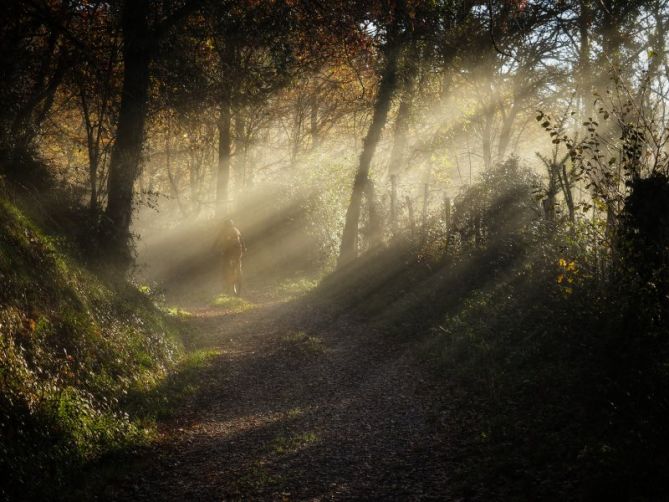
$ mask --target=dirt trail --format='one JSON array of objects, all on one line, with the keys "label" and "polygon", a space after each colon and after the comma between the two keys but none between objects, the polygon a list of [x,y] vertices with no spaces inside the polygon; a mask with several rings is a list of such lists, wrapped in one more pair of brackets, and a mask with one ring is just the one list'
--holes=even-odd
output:
[{"label": "dirt trail", "polygon": [[201,386],[183,414],[161,427],[162,440],[138,457],[129,474],[99,495],[99,499],[126,500],[208,500],[248,499],[325,500],[350,498],[385,499],[449,498],[447,461],[439,393],[406,347],[356,323],[327,319],[318,311],[307,311],[302,304],[264,301],[243,312],[236,313],[211,307],[194,311],[193,327],[204,336],[202,345],[215,347],[220,354],[201,373]]}]

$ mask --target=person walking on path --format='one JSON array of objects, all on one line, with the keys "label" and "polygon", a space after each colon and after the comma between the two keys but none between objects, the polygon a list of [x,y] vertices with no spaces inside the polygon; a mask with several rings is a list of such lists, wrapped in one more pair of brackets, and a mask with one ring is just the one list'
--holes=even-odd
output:
[{"label": "person walking on path", "polygon": [[229,219],[224,222],[221,233],[218,238],[216,247],[221,250],[223,261],[223,277],[224,291],[238,296],[241,294],[242,282],[242,260],[243,256],[246,251],[246,247],[241,233],[232,220]]}]

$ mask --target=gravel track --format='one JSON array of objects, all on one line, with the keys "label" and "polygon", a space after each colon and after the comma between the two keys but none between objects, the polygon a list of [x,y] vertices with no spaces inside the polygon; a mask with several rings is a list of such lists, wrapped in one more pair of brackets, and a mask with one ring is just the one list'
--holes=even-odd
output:
[{"label": "gravel track", "polygon": [[329,317],[298,302],[278,302],[265,300],[242,312],[213,308],[196,309],[189,320],[201,346],[214,348],[218,355],[198,374],[198,389],[182,412],[168,422],[159,425],[161,439],[129,460],[128,472],[98,493],[97,500],[205,501],[247,499],[255,500],[426,499],[449,499],[449,477],[443,396],[408,346],[356,322]]}]

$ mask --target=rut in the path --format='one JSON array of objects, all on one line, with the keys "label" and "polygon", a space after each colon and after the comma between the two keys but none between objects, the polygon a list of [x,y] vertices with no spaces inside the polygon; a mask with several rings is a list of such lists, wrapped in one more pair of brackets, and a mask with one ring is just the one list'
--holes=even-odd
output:
[{"label": "rut in the path", "polygon": [[448,471],[438,393],[407,350],[396,341],[352,323],[327,321],[290,304],[265,304],[238,315],[210,309],[197,311],[194,323],[221,352],[213,364],[201,373],[202,387],[189,407],[191,411],[164,426],[164,439],[136,460],[131,473],[105,489],[99,499],[146,500],[306,499],[373,498],[413,499],[418,498],[448,498]]}]

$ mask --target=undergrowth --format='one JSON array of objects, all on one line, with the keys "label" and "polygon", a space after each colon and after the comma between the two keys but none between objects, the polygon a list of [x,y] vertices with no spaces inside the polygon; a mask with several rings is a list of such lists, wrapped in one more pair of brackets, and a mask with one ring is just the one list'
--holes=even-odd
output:
[{"label": "undergrowth", "polygon": [[105,453],[145,442],[153,434],[149,423],[136,413],[129,413],[127,396],[143,389],[158,386],[178,358],[182,350],[175,325],[145,295],[126,283],[108,284],[79,264],[65,252],[58,238],[46,235],[6,199],[0,199],[0,373],[0,434],[2,438],[0,465],[5,481],[0,487],[0,498],[39,498],[47,485],[51,491],[67,483],[70,474],[87,462]]},{"label": "undergrowth", "polygon": [[483,290],[474,290],[462,298],[457,310],[436,320],[423,344],[424,355],[442,376],[452,395],[453,408],[467,411],[453,415],[463,431],[458,456],[463,459],[453,478],[466,495],[474,487],[480,496],[510,498],[610,500],[653,500],[666,490],[667,449],[668,441],[666,427],[669,378],[665,326],[645,330],[642,316],[628,308],[639,289],[630,284],[622,289],[596,277],[587,256],[566,257],[555,248],[556,252],[532,257],[507,273],[505,279]]},{"label": "undergrowth", "polygon": [[[400,239],[387,247],[370,252],[323,280],[312,299],[375,326],[380,333],[414,341],[422,358],[441,379],[442,391],[448,395],[448,407],[443,410],[452,444],[449,456],[453,458],[452,485],[461,498],[483,500],[663,500],[668,491],[669,447],[669,327],[667,323],[667,283],[666,210],[659,217],[619,222],[617,242],[601,244],[600,229],[587,220],[568,223],[547,220],[538,212],[530,190],[531,178],[523,190],[517,176],[501,176],[480,182],[456,209],[450,229],[441,221],[432,222],[435,238],[418,243]],[[645,241],[639,237],[650,222],[658,220],[662,233],[651,227]]]}]

